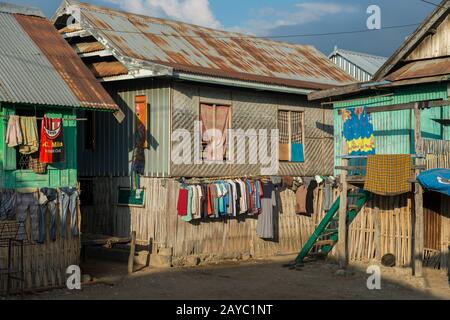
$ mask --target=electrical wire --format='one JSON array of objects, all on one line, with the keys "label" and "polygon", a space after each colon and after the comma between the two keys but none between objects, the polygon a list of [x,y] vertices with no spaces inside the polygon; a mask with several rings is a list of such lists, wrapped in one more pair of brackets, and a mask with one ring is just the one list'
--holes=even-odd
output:
[{"label": "electrical wire", "polygon": [[[188,38],[198,38],[221,39],[278,39],[289,38],[310,37],[333,36],[338,35],[342,35],[364,33],[395,29],[405,28],[410,27],[416,27],[420,25],[420,23],[414,23],[412,24],[396,25],[384,27],[380,29],[365,29],[345,31],[331,32],[303,34],[276,35],[264,36],[241,35],[231,36],[225,36],[197,35],[175,34],[168,34],[156,33],[140,31],[115,30],[104,28],[99,28],[93,27],[85,28],[86,31],[93,30],[111,32],[117,33],[130,34],[143,34],[167,37]],[[221,32],[227,32],[225,31],[218,31]]]},{"label": "electrical wire", "polygon": [[440,8],[449,9],[450,7],[448,6],[443,6],[439,4],[437,4],[433,2],[425,0],[420,0],[420,1],[434,6]]}]

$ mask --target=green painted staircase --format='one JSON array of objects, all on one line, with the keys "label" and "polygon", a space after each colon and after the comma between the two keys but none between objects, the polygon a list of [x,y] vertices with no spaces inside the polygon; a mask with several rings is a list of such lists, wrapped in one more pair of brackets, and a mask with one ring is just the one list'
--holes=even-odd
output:
[{"label": "green painted staircase", "polygon": [[[339,218],[338,214],[340,205],[340,198],[338,198],[331,207],[301,250],[294,262],[289,266],[295,266],[301,264],[306,256],[310,253],[311,249],[315,247],[320,247],[317,254],[325,256],[330,252],[338,240],[338,224]],[[356,193],[354,192],[347,195],[348,199],[353,198],[355,199],[354,204],[348,206],[347,215],[347,226],[352,222],[369,198],[369,193],[359,188]]]}]

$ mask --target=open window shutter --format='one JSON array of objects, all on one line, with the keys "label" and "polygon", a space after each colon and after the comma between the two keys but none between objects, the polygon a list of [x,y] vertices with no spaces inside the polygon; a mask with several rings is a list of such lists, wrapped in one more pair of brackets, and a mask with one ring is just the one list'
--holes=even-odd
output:
[{"label": "open window shutter", "polygon": [[289,111],[278,111],[278,118],[279,140],[279,160],[282,161],[290,161],[290,137],[289,126],[290,128],[289,121]]},{"label": "open window shutter", "polygon": [[145,131],[141,134],[143,135],[142,140],[137,143],[144,148],[148,148],[148,140],[147,136],[148,132],[148,107],[147,98],[145,95],[135,96],[135,102],[136,124],[135,129],[138,133],[141,131]]}]

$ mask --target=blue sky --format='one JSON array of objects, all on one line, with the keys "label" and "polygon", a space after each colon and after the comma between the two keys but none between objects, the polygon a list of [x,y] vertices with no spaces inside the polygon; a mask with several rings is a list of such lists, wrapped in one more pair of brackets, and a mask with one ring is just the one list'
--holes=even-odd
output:
[{"label": "blue sky", "polygon": [[[365,29],[368,16],[366,12],[368,6],[372,4],[380,6],[382,26],[389,26],[420,23],[430,14],[434,7],[419,0],[268,0],[85,0],[93,4],[188,22],[213,27],[259,35],[269,36],[274,35],[312,34]],[[398,29],[387,29],[366,33],[339,35],[289,38],[282,40],[295,43],[312,44],[327,55],[335,45],[341,48],[365,52],[378,55],[389,56],[415,28],[409,27]],[[8,0],[10,2],[38,7],[48,16],[52,15],[60,3],[60,0]],[[437,4],[441,0],[432,0]]]}]

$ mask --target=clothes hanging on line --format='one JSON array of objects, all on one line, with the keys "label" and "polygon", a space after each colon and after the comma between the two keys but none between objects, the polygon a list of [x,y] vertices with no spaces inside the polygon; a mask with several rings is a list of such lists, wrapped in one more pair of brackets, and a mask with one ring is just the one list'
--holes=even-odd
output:
[{"label": "clothes hanging on line", "polygon": [[62,238],[66,238],[66,233],[67,215],[70,215],[70,232],[72,236],[78,236],[78,213],[77,208],[79,197],[79,191],[75,188],[60,188],[59,190],[51,188],[36,189],[32,188],[30,189],[18,190],[14,189],[0,191],[0,221],[7,220],[15,220],[19,222],[21,226],[18,232],[18,240],[25,240],[27,236],[24,223],[30,216],[31,228],[30,240],[36,243],[41,244],[45,243],[47,232],[47,225],[49,228],[48,233],[51,241],[55,241],[57,237],[56,222],[59,213],[61,227],[60,234]]},{"label": "clothes hanging on line", "polygon": [[411,192],[412,186],[409,180],[412,176],[412,157],[408,154],[395,154],[391,155],[372,155],[368,156],[364,189],[378,195],[391,196]]},{"label": "clothes hanging on line", "polygon": [[277,206],[275,187],[272,182],[262,183],[262,192],[264,196],[261,199],[261,212],[258,217],[257,228],[257,234],[260,238],[265,239],[275,239],[275,224],[274,226],[275,219],[274,210],[276,210]]},{"label": "clothes hanging on line", "polygon": [[39,138],[37,126],[36,117],[20,117],[20,124],[22,133],[22,137],[23,141],[19,146],[19,152],[26,155],[34,153],[39,150]]},{"label": "clothes hanging on line", "polygon": [[218,180],[210,183],[190,185],[183,184],[178,193],[177,207],[179,216],[185,221],[191,221],[197,219],[218,219],[224,217],[236,217],[243,214],[257,216],[262,212],[262,199],[264,195],[263,185],[261,181],[256,179],[230,179],[226,180]]},{"label": "clothes hanging on line", "polygon": [[8,147],[12,148],[18,146],[23,143],[22,133],[20,125],[20,117],[18,116],[13,115],[9,117],[7,128],[6,137],[5,141],[8,146]]}]

